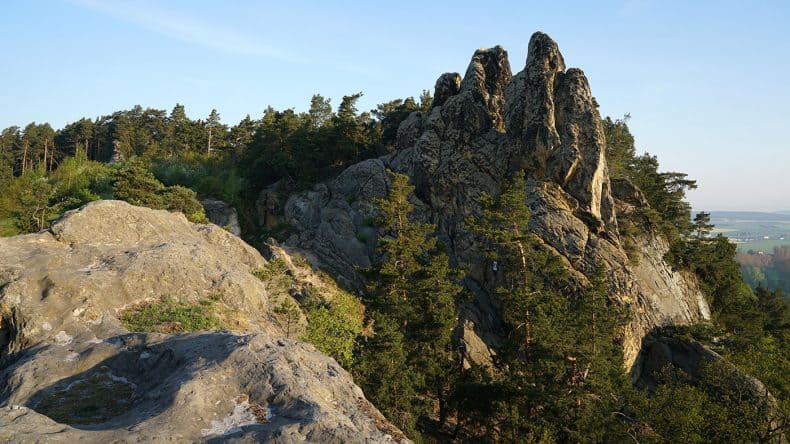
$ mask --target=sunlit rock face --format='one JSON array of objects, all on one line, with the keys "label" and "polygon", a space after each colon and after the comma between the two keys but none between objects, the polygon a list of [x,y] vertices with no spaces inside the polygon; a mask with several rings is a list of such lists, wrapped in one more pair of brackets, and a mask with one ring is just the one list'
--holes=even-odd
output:
[{"label": "sunlit rock face", "polygon": [[581,69],[568,69],[556,43],[544,33],[533,34],[523,69],[512,76],[508,54],[502,47],[475,50],[465,74],[445,73],[437,79],[432,107],[426,114],[414,113],[399,126],[395,153],[354,165],[334,180],[318,185],[313,191],[292,195],[283,206],[285,218],[299,230],[288,244],[313,252],[318,260],[346,285],[364,290],[363,280],[357,269],[367,267],[376,260],[375,231],[366,223],[375,213],[374,199],[386,196],[389,185],[386,169],[407,174],[416,188],[413,200],[416,219],[435,223],[455,265],[467,270],[466,284],[475,294],[476,300],[462,307],[461,338],[469,361],[486,364],[495,352],[501,328],[493,287],[498,277],[464,222],[480,212],[480,193],[499,194],[501,180],[521,168],[527,173],[527,203],[532,213],[530,227],[545,247],[559,255],[574,278],[573,288],[568,288],[569,295],[589,285],[585,276],[602,263],[609,278],[611,299],[630,307],[633,316],[622,341],[628,368],[635,362],[644,336],[656,327],[671,324],[685,324],[709,317],[709,310],[693,276],[675,271],[662,259],[669,246],[656,232],[637,238],[638,250],[630,260],[622,246],[617,220],[618,213],[647,203],[635,199],[627,184],[618,184],[621,196],[614,195],[605,159],[606,142],[600,116],[587,79]]},{"label": "sunlit rock face", "polygon": [[[67,214],[47,231],[0,239],[0,442],[207,442],[234,439],[240,442],[394,442],[406,440],[365,398],[348,373],[336,361],[307,344],[288,339],[274,311],[278,301],[291,296],[276,293],[252,272],[268,265],[260,253],[221,227],[189,223],[183,214],[138,207],[119,201],[96,201]],[[224,327],[232,330],[186,334],[130,333],[122,320],[124,313],[165,296],[180,303],[215,304]]]}]

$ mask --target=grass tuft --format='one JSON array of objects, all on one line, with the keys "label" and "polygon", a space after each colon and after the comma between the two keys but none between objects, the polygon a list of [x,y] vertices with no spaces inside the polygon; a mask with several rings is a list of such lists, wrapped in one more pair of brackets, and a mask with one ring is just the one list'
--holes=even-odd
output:
[{"label": "grass tuft", "polygon": [[196,303],[181,302],[172,297],[164,297],[159,301],[138,306],[121,315],[120,320],[129,331],[140,332],[150,332],[167,333],[217,330],[225,328],[224,324],[218,314],[216,305],[220,298],[220,295],[213,295]]}]

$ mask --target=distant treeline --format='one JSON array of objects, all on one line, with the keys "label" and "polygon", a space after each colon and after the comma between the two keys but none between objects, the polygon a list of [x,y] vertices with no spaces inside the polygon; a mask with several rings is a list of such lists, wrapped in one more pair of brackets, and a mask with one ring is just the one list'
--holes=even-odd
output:
[{"label": "distant treeline", "polygon": [[751,251],[737,253],[736,260],[740,264],[744,278],[748,284],[754,288],[761,286],[771,289],[781,289],[787,293],[790,293],[790,245],[774,247],[773,253],[766,253]]},{"label": "distant treeline", "polygon": [[242,156],[249,150],[250,169],[255,168],[268,178],[259,180],[264,183],[287,175],[307,180],[386,148],[394,139],[399,124],[411,111],[427,110],[431,102],[431,95],[425,90],[418,103],[412,98],[394,100],[380,105],[370,112],[359,113],[356,104],[362,93],[344,96],[336,112],[332,110],[331,100],[314,94],[308,112],[298,113],[291,109],[279,111],[269,106],[258,120],[248,116],[232,127],[222,123],[218,112],[214,110],[204,119],[190,120],[183,105],[178,104],[170,111],[136,106],[129,110],[119,111],[93,119],[82,118],[56,131],[49,123],[29,123],[25,127],[13,126],[3,129],[0,135],[0,183],[34,170],[52,171],[66,158],[82,151],[89,160],[108,161],[115,155],[126,159],[136,156],[150,160],[217,153]]}]

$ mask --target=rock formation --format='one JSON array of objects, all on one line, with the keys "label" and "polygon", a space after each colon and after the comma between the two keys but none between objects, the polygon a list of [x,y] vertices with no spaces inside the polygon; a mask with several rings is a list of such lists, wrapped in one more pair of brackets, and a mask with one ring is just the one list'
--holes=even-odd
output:
[{"label": "rock formation", "polygon": [[638,238],[638,256],[630,261],[621,243],[617,220],[617,209],[641,204],[637,189],[628,195],[627,185],[619,184],[622,195],[614,195],[605,160],[606,143],[597,106],[583,71],[567,67],[555,42],[541,32],[532,36],[524,69],[512,76],[506,51],[500,47],[476,50],[463,78],[454,73],[442,74],[436,82],[433,106],[426,114],[413,113],[399,126],[395,153],[353,165],[333,180],[316,186],[312,191],[291,195],[283,206],[284,219],[299,230],[287,244],[309,251],[345,285],[363,290],[363,280],[355,270],[369,266],[376,259],[374,231],[369,222],[375,214],[374,198],[386,196],[388,185],[387,168],[409,175],[416,188],[413,202],[417,219],[435,223],[454,263],[468,270],[466,286],[475,292],[476,300],[462,309],[463,340],[469,360],[486,363],[494,352],[500,327],[492,285],[497,277],[465,224],[466,217],[478,213],[480,193],[499,194],[501,180],[517,169],[526,170],[531,229],[547,248],[561,256],[575,280],[577,289],[588,285],[585,275],[603,263],[610,281],[612,298],[630,307],[634,317],[623,340],[627,366],[635,362],[644,335],[662,325],[689,323],[710,317],[708,308],[693,276],[672,270],[662,258],[669,245],[657,234],[649,233]]},{"label": "rock formation", "polygon": [[[236,438],[244,442],[389,442],[404,438],[366,399],[346,371],[312,346],[285,338],[273,307],[289,294],[276,293],[251,273],[268,263],[256,250],[218,226],[190,224],[182,214],[136,207],[120,201],[98,201],[68,213],[46,232],[0,239],[0,442],[107,442],[171,440],[190,441]],[[126,312],[166,296],[182,303],[215,303],[223,323],[234,331],[181,334],[129,333],[120,320]]]},{"label": "rock formation", "polygon": [[210,222],[224,228],[232,234],[236,236],[241,236],[241,227],[240,227],[237,213],[235,209],[227,203],[216,199],[206,199],[201,201],[201,203],[204,208],[206,215]]}]

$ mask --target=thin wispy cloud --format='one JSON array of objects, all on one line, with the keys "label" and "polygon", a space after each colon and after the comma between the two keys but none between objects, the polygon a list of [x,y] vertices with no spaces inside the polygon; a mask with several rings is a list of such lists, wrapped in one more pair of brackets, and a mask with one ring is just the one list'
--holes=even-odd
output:
[{"label": "thin wispy cloud", "polygon": [[222,53],[240,55],[265,56],[296,63],[303,63],[303,59],[292,53],[281,50],[263,41],[256,36],[243,33],[219,23],[214,23],[191,16],[187,11],[167,9],[156,3],[148,2],[113,0],[70,0],[75,5],[122,20],[163,36]]}]

